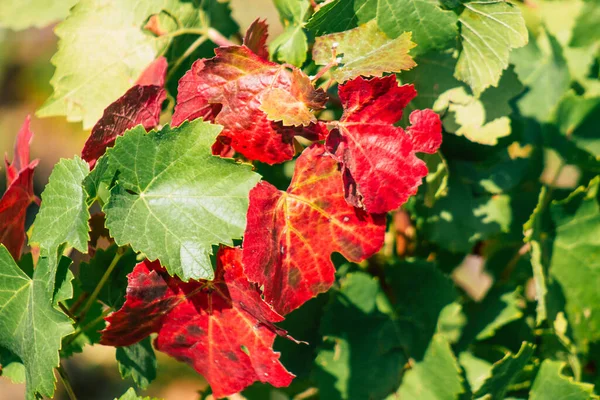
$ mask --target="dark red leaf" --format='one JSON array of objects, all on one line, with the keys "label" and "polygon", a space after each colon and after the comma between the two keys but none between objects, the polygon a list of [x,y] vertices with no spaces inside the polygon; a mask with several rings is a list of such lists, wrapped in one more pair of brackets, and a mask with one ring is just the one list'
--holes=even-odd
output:
[{"label": "dark red leaf", "polygon": [[250,26],[247,30],[243,42],[243,44],[260,57],[266,60],[270,59],[269,58],[269,54],[266,43],[268,38],[268,26],[265,20],[256,19]]},{"label": "dark red leaf", "polygon": [[[281,124],[276,122],[287,116],[286,112],[293,112],[295,117],[299,109],[304,112],[302,123],[309,130],[315,129],[310,123],[314,119],[309,109],[322,108],[327,100],[324,91],[314,89],[308,77],[298,70],[290,71],[284,66],[270,62],[255,54],[246,46],[217,47],[215,57],[208,60],[198,60],[179,82],[177,104],[173,118],[173,125],[180,125],[183,121],[199,118],[216,122],[224,127],[214,154],[223,154],[223,145],[229,146],[249,159],[272,164],[289,160],[295,155],[293,137],[282,134]],[[274,91],[287,91],[294,99],[295,108],[288,110],[275,110],[276,115],[270,120],[267,114],[261,109],[263,98]]]},{"label": "dark red leaf", "polygon": [[107,148],[112,146],[117,137],[121,135],[127,130],[136,126],[142,124],[147,131],[158,125],[161,111],[161,106],[166,97],[166,93],[162,86],[152,85],[136,85],[130,89],[120,98],[109,106],[104,112],[103,116],[93,128],[90,136],[86,142],[82,151],[82,158],[93,167],[97,159],[104,154]]},{"label": "dark red leaf", "polygon": [[249,279],[264,287],[264,298],[283,316],[316,295],[329,289],[334,280],[335,269],[330,258],[332,252],[339,252],[350,261],[359,262],[377,252],[383,245],[385,230],[385,215],[373,215],[349,205],[344,198],[342,176],[334,159],[329,156],[322,145],[316,144],[305,150],[297,160],[293,179],[287,191],[283,192],[266,182],[259,183],[250,193],[250,202],[243,244],[243,258],[244,270]]},{"label": "dark red leaf", "polygon": [[103,333],[101,343],[120,347],[132,344],[155,332],[159,333],[155,343],[157,349],[191,365],[206,378],[211,386],[215,397],[220,398],[240,391],[255,381],[267,382],[277,387],[288,386],[294,378],[279,361],[279,354],[273,351],[272,346],[276,335],[286,335],[285,331],[279,329],[272,324],[284,320],[262,300],[260,292],[243,274],[240,249],[221,248],[217,255],[217,268],[214,281],[191,281],[186,283],[170,275],[156,262],[143,262],[137,265],[129,276],[126,301],[122,308],[108,317],[109,326]]},{"label": "dark red leaf", "polygon": [[438,115],[431,110],[415,111],[410,116],[411,125],[406,132],[401,128],[392,125],[402,117],[403,109],[417,95],[412,85],[398,86],[395,75],[382,78],[365,79],[360,77],[339,86],[339,95],[344,109],[344,113],[332,134],[328,137],[327,146],[341,164],[344,172],[344,184],[347,200],[353,205],[374,213],[384,213],[397,208],[416,192],[427,170],[424,162],[416,157],[415,152],[435,153],[442,142],[441,123]]},{"label": "dark red leaf", "polygon": [[40,202],[33,192],[33,172],[38,163],[37,159],[30,163],[29,148],[33,135],[30,129],[30,117],[28,116],[21,128],[15,142],[13,162],[9,163],[7,154],[5,158],[7,181],[7,189],[0,201],[0,243],[4,244],[14,258],[18,260],[21,255],[22,248],[25,241],[25,221],[27,209],[32,202]]}]

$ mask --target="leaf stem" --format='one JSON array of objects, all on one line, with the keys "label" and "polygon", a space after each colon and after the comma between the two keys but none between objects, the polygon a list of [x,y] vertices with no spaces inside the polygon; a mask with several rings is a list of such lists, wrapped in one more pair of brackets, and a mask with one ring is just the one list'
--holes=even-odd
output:
[{"label": "leaf stem", "polygon": [[77,398],[74,392],[69,379],[68,375],[61,362],[57,368],[60,377],[65,389],[68,396],[70,400],[77,400]]},{"label": "leaf stem", "polygon": [[208,39],[207,35],[203,34],[194,41],[188,48],[175,62],[173,66],[169,72],[167,76],[167,82],[171,78],[185,60],[200,46]]},{"label": "leaf stem", "polygon": [[102,288],[103,288],[115,267],[124,253],[123,248],[119,248],[116,253],[114,258],[102,277],[100,281],[88,299],[86,303],[79,316],[80,320],[84,319],[85,315],[96,300]]},{"label": "leaf stem", "polygon": [[205,34],[207,35],[210,40],[219,46],[224,47],[235,46],[236,44],[228,39],[219,32],[213,28],[211,27],[206,30]]}]

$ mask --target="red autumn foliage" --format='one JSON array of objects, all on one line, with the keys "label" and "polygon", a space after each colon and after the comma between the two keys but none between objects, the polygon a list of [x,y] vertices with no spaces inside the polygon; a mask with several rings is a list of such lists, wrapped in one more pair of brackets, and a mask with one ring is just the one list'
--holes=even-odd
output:
[{"label": "red autumn foliage", "polygon": [[[188,72],[179,80],[177,103],[173,117],[173,125],[179,125],[184,121],[199,118],[217,123],[224,127],[213,150],[213,154],[232,155],[229,147],[249,159],[261,161],[270,164],[280,163],[292,159],[295,153],[293,139],[294,135],[285,134],[286,130],[281,123],[270,120],[261,108],[263,97],[275,90],[288,92],[304,110],[323,108],[327,97],[323,91],[314,89],[307,76],[299,70],[290,71],[284,66],[266,60],[253,52],[246,46],[217,47],[215,57],[207,60],[203,59],[196,61]],[[312,136],[314,130],[321,130],[312,124],[305,128],[299,128],[295,135]],[[302,98],[293,97],[300,92]]]},{"label": "red autumn foliage", "polygon": [[0,243],[4,244],[16,261],[20,258],[23,245],[25,241],[25,221],[27,209],[32,202],[40,202],[33,192],[33,173],[39,161],[35,160],[30,162],[29,148],[33,135],[30,129],[30,117],[28,116],[22,126],[17,137],[14,150],[13,162],[9,163],[7,154],[5,158],[5,163],[7,183],[7,189],[0,201]]},{"label": "red autumn foliage", "polygon": [[243,258],[244,270],[249,279],[264,287],[265,300],[274,306],[276,311],[285,315],[316,295],[329,289],[334,281],[335,269],[330,259],[331,252],[338,252],[352,262],[360,262],[378,251],[383,244],[385,229],[385,216],[370,214],[347,203],[344,198],[342,176],[336,161],[328,155],[323,145],[316,144],[305,150],[297,160],[293,179],[286,193],[265,182],[259,183],[250,193],[250,204],[247,216],[247,225],[243,245]]},{"label": "red autumn foliage", "polygon": [[129,276],[126,301],[122,308],[108,317],[109,327],[103,331],[101,344],[117,346],[126,346],[134,343],[154,332],[158,333],[155,345],[157,349],[191,365],[206,378],[211,386],[215,397],[220,398],[240,391],[255,381],[267,382],[277,387],[289,386],[293,377],[279,361],[279,354],[274,352],[272,348],[276,335],[286,336],[286,332],[272,324],[284,320],[262,300],[260,292],[244,275],[241,263],[241,250],[237,248],[221,248],[217,255],[217,267],[214,282],[205,280],[185,282],[171,276],[156,262],[145,261],[137,265]]},{"label": "red autumn foliage", "polygon": [[411,126],[406,131],[393,125],[402,118],[404,108],[417,94],[412,84],[399,86],[395,75],[382,78],[365,79],[360,77],[339,86],[339,95],[345,112],[327,140],[327,146],[341,164],[344,174],[344,184],[347,201],[372,213],[383,213],[396,209],[415,193],[427,171],[425,163],[415,156],[417,152],[435,153],[441,143],[441,122],[438,115],[430,110],[414,111],[410,116]]}]

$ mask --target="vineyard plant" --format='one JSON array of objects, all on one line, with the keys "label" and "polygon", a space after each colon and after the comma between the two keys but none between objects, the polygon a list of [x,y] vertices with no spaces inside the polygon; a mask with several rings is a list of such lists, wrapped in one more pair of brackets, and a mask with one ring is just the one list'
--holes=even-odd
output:
[{"label": "vineyard plant", "polygon": [[[197,371],[199,398],[363,400],[554,399],[582,400],[598,398],[600,379],[600,6],[599,0],[272,0],[281,20],[268,22],[260,15],[244,30],[232,16],[252,11],[251,1],[196,0],[0,0],[0,27],[22,34],[51,25],[57,38],[51,96],[24,121],[19,132],[2,132],[15,137],[14,152],[5,157],[6,188],[0,202],[0,376],[24,385],[25,398],[87,399],[86,392],[75,390],[64,365],[90,346],[114,346],[114,368],[132,385],[119,399],[149,399],[147,389],[157,375],[157,352],[162,352]],[[79,154],[57,162],[42,193],[33,190],[38,161],[29,144],[53,132],[32,132],[32,119],[59,116],[84,128],[89,136]]]}]

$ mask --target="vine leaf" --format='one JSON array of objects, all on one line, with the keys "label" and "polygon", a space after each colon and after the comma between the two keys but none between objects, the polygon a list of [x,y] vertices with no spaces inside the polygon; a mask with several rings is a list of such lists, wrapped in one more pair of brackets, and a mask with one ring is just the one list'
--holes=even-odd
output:
[{"label": "vine leaf", "polygon": [[487,378],[480,388],[474,395],[475,399],[486,396],[490,398],[504,398],[509,386],[518,376],[525,367],[533,354],[535,346],[529,343],[523,342],[519,351],[517,354],[507,353],[505,357],[493,365],[491,372],[491,376]]},{"label": "vine leaf", "polygon": [[489,86],[497,86],[503,70],[507,68],[511,49],[525,46],[528,41],[528,33],[521,12],[511,4],[503,0],[483,0],[463,3],[465,8],[460,16],[462,49],[457,62],[455,73],[456,78],[465,82],[471,87],[477,97]]},{"label": "vine leaf", "polygon": [[161,106],[166,98],[166,92],[163,87],[168,63],[164,57],[160,57],[151,64],[142,74],[135,85],[117,100],[105,109],[102,117],[93,128],[91,133],[82,150],[82,158],[89,163],[93,168],[97,160],[104,153],[108,147],[112,147],[117,137],[137,125],[142,124],[147,131],[158,125],[161,111]]},{"label": "vine leaf", "polygon": [[441,8],[438,0],[336,0],[326,4],[317,11],[308,22],[307,27],[317,35],[345,31],[374,19],[381,30],[389,37],[394,39],[400,36],[405,32],[412,32],[414,41],[419,45],[415,50],[420,55],[432,49],[442,49],[448,47],[458,34],[457,17],[453,11],[445,10]]},{"label": "vine leaf", "polygon": [[[101,118],[104,109],[126,92],[158,55],[162,51],[170,44],[178,29],[198,28],[200,21],[198,17],[199,10],[191,3],[177,0],[136,0],[117,3],[109,8],[103,0],[91,0],[84,2],[80,2],[73,7],[67,19],[56,27],[55,32],[59,39],[58,52],[52,57],[52,63],[57,67],[51,82],[54,92],[36,114],[41,117],[65,115],[68,121],[82,121],[84,129],[89,129]],[[182,26],[174,27],[175,23],[165,24],[165,29],[173,26],[173,30],[166,30],[163,35],[156,35],[143,28],[152,15],[167,15],[168,22],[178,21]]]},{"label": "vine leaf", "polygon": [[252,171],[249,165],[243,165],[211,155],[210,147],[220,130],[219,126],[197,120],[174,128],[167,126],[160,131],[152,131],[147,134],[142,126],[134,128],[116,140],[115,146],[107,151],[110,167],[118,172],[117,181],[104,208],[107,227],[118,245],[130,244],[135,251],[141,251],[151,260],[159,259],[164,267],[172,274],[176,274],[184,280],[193,279],[213,279],[213,272],[209,256],[212,252],[211,245],[232,244],[232,239],[241,237],[246,224],[245,217],[248,206],[248,193],[261,177]]},{"label": "vine leaf", "polygon": [[59,365],[59,353],[62,338],[73,332],[70,319],[63,313],[53,308],[51,294],[54,288],[49,286],[53,279],[48,259],[41,257],[31,279],[16,264],[6,248],[0,244],[0,270],[2,270],[2,288],[0,296],[0,347],[7,349],[16,355],[25,366],[26,380],[26,399],[33,400],[38,393],[43,396],[52,397],[55,389],[55,378],[53,369]]},{"label": "vine leaf", "polygon": [[344,110],[336,129],[332,131],[327,140],[328,148],[342,165],[346,198],[351,205],[363,208],[372,213],[384,213],[397,208],[416,192],[419,185],[428,172],[425,163],[416,157],[415,152],[434,153],[441,144],[441,122],[438,115],[429,109],[412,111],[409,120],[412,125],[406,131],[392,125],[402,117],[403,109],[417,95],[412,85],[399,86],[394,75],[382,78],[374,78],[367,80],[359,77],[340,86],[339,94]]},{"label": "vine leaf", "polygon": [[176,277],[172,277],[156,262],[145,261],[137,265],[130,276],[126,302],[123,308],[107,317],[110,326],[103,332],[102,343],[107,345],[122,346],[130,345],[155,332],[159,333],[155,343],[157,349],[191,365],[208,380],[217,399],[240,391],[255,381],[267,382],[277,387],[289,386],[293,377],[279,361],[279,355],[273,351],[272,346],[277,335],[287,336],[286,332],[272,324],[284,319],[276,313],[262,300],[260,291],[244,276],[241,261],[241,248],[221,248],[217,254],[217,268],[215,280],[184,283]]},{"label": "vine leaf", "polygon": [[29,148],[33,135],[30,129],[30,117],[28,116],[24,122],[17,136],[14,151],[13,162],[9,163],[7,154],[5,158],[5,163],[7,187],[6,191],[0,199],[0,243],[6,247],[15,260],[20,258],[23,245],[25,241],[25,221],[27,209],[32,202],[39,202],[33,191],[33,173],[39,161],[35,160],[30,162],[29,153]]},{"label": "vine leaf", "polygon": [[243,244],[244,271],[250,280],[264,287],[265,300],[271,304],[277,312],[285,315],[316,295],[329,289],[334,280],[335,269],[330,259],[331,252],[338,252],[351,261],[356,262],[362,261],[379,250],[383,244],[385,228],[385,216],[369,214],[348,204],[344,199],[342,188],[342,175],[335,160],[328,155],[323,145],[316,145],[306,149],[297,160],[293,179],[287,192],[279,191],[269,183],[261,182],[250,193],[250,205],[248,211],[248,222]]},{"label": "vine leaf", "polygon": [[305,20],[309,13],[311,6],[309,0],[275,0],[274,4],[279,12],[280,20],[285,30],[278,36],[272,40],[269,46],[273,60],[291,64],[300,67],[305,63],[308,50],[308,39],[304,30]]},{"label": "vine leaf", "polygon": [[131,377],[137,386],[142,389],[146,389],[151,382],[156,378],[157,360],[149,336],[139,342],[126,346],[116,348],[116,356],[121,376],[124,379]]},{"label": "vine leaf", "polygon": [[463,380],[461,376],[461,369],[448,341],[439,334],[433,336],[429,346],[422,360],[414,365],[411,369],[407,371],[402,383],[397,393],[398,398],[431,399],[454,399],[459,398],[460,393],[464,393]]},{"label": "vine leaf", "polygon": [[340,54],[341,64],[332,73],[332,78],[341,83],[359,76],[382,76],[384,72],[398,72],[412,68],[416,65],[408,51],[416,46],[411,40],[411,32],[406,32],[395,39],[391,39],[379,29],[375,21],[371,21],[358,27],[348,31],[321,36],[316,38],[312,53],[315,64],[326,65],[331,62],[334,52]]},{"label": "vine leaf", "polygon": [[[215,58],[198,60],[179,82],[177,104],[173,117],[173,124],[178,125],[187,120],[192,120],[200,117],[224,126],[214,150],[215,154],[227,154],[221,147],[229,147],[250,159],[272,164],[290,160],[294,154],[293,136],[275,121],[287,121],[287,117],[295,121],[299,118],[298,124],[309,125],[315,118],[309,110],[323,108],[327,98],[322,89],[314,89],[307,76],[297,69],[289,71],[285,66],[270,62],[255,54],[246,46],[217,47]],[[274,96],[279,100],[282,91],[288,92],[287,100],[292,99],[294,106],[287,108],[274,108],[267,106],[268,114],[261,110],[265,96]],[[304,129],[295,134],[303,135]]]},{"label": "vine leaf", "polygon": [[[89,168],[86,162],[77,156],[73,159],[62,159],[55,166],[49,178],[49,182],[43,192],[40,210],[35,219],[30,242],[40,245],[41,254],[48,257],[51,274],[56,273],[61,254],[62,245],[66,243],[83,253],[88,253],[89,228],[88,221],[90,217],[86,201],[87,195],[83,187],[83,181],[89,172]],[[54,275],[51,275],[51,282],[54,282]]]},{"label": "vine leaf", "polygon": [[539,400],[551,398],[579,400],[597,399],[593,391],[594,385],[586,383],[580,383],[576,382],[571,378],[560,373],[565,366],[564,362],[546,359],[542,363],[531,388],[530,400]]}]

